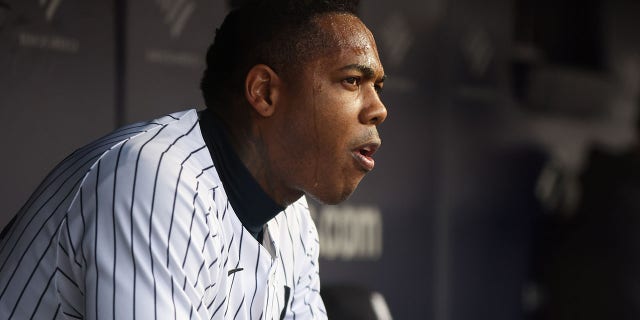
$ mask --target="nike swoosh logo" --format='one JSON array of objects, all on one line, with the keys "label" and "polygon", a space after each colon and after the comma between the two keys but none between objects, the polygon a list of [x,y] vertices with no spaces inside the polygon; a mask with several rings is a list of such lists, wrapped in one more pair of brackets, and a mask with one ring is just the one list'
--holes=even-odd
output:
[{"label": "nike swoosh logo", "polygon": [[230,276],[232,274],[243,270],[243,268],[233,268],[235,269],[230,269],[228,272],[228,276]]}]

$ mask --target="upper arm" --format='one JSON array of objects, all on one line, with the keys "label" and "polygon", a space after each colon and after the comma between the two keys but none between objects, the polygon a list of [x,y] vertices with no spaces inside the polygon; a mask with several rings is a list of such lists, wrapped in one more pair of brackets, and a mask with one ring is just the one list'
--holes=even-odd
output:
[{"label": "upper arm", "polygon": [[136,317],[143,318],[153,315],[157,318],[189,318],[191,314],[206,317],[207,308],[202,306],[205,296],[211,296],[209,290],[215,290],[215,271],[213,266],[218,245],[209,233],[208,214],[212,204],[204,200],[207,190],[203,190],[192,172],[151,150],[141,156],[129,150],[113,150],[93,167],[85,179],[69,212],[69,222],[84,230],[78,239],[69,239],[72,245],[78,246],[77,255],[74,260],[79,261],[83,273],[85,318],[112,317],[123,319]]}]

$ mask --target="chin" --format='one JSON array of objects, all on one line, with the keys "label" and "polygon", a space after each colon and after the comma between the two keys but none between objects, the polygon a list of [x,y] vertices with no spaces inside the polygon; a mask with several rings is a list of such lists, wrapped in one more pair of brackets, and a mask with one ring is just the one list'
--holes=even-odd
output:
[{"label": "chin", "polygon": [[352,186],[343,186],[340,191],[339,188],[331,188],[333,189],[328,191],[324,190],[313,190],[316,192],[307,192],[307,195],[311,197],[315,200],[322,204],[331,205],[335,205],[343,202],[348,199],[355,190],[358,184],[356,183]]}]

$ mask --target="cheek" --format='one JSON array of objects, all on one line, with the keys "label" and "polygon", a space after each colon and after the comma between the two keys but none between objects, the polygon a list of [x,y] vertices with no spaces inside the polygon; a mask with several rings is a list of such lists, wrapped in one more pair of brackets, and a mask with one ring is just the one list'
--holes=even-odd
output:
[{"label": "cheek", "polygon": [[315,85],[312,94],[298,100],[295,113],[289,120],[288,126],[298,134],[287,137],[296,141],[290,141],[305,149],[305,165],[315,162],[314,166],[320,169],[316,170],[318,175],[329,174],[323,170],[334,170],[343,171],[335,166],[344,166],[344,162],[348,161],[350,143],[355,135],[355,128],[358,124],[357,100],[356,93],[347,91],[338,86],[333,86],[325,83]]}]

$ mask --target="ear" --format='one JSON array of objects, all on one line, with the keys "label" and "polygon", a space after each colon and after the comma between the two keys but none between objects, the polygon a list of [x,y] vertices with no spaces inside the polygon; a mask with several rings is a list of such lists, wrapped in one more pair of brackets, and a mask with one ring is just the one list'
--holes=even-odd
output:
[{"label": "ear", "polygon": [[259,64],[252,67],[247,74],[245,81],[245,97],[257,113],[264,117],[269,117],[275,112],[275,103],[277,100],[281,84],[281,80],[277,74],[268,66],[263,64]]}]

